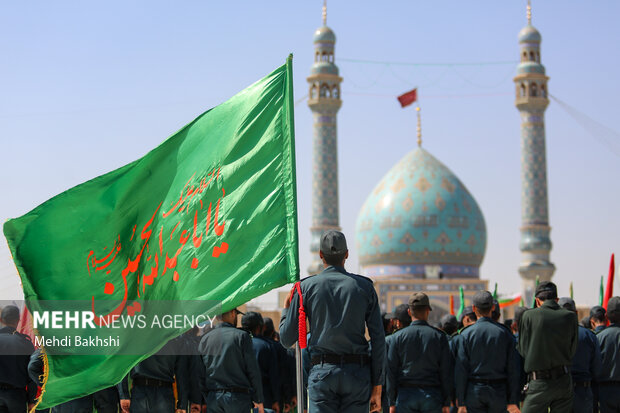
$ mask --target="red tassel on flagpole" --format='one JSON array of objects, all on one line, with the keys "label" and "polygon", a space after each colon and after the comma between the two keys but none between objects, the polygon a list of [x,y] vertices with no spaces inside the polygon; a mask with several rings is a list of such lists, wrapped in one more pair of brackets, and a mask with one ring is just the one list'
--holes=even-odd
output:
[{"label": "red tassel on flagpole", "polygon": [[299,302],[298,333],[299,333],[298,340],[299,345],[301,349],[307,348],[307,330],[305,310],[303,306],[303,297],[301,291],[300,283],[299,281],[295,283],[295,288],[299,296]]},{"label": "red tassel on flagpole", "polygon": [[609,299],[613,296],[613,286],[615,266],[614,254],[612,253],[609,270],[607,281],[607,285],[606,288],[603,303],[603,307],[607,310],[608,303]]}]

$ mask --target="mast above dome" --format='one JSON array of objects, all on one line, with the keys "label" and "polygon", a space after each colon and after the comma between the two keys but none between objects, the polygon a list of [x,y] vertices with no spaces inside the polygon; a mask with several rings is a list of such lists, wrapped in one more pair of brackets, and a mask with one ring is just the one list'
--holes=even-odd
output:
[{"label": "mast above dome", "polygon": [[531,25],[532,16],[531,1],[532,0],[528,0],[527,7],[527,17],[528,25]]},{"label": "mast above dome", "polygon": [[417,141],[418,147],[421,147],[422,145],[422,141],[421,124],[421,120],[420,109],[419,104],[416,108],[417,118]]},{"label": "mast above dome", "polygon": [[326,0],[324,0],[323,4],[322,13],[323,26],[326,26],[327,18],[327,11]]}]

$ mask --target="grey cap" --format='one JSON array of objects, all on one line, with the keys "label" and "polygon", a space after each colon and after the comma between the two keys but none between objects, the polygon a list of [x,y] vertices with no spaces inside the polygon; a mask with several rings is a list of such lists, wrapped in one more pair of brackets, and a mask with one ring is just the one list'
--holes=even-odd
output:
[{"label": "grey cap", "polygon": [[447,314],[440,319],[440,322],[443,329],[447,326],[452,326],[456,327],[458,326],[458,322],[455,315]]},{"label": "grey cap", "polygon": [[342,232],[333,230],[328,230],[322,234],[320,242],[320,249],[323,254],[330,256],[342,254],[348,251],[348,249],[345,236]]},{"label": "grey cap", "polygon": [[574,300],[569,297],[561,297],[558,302],[558,305],[568,310],[573,312],[577,312],[576,306]]},{"label": "grey cap", "polygon": [[616,296],[610,298],[608,302],[607,311],[608,313],[615,312],[617,313],[620,312],[620,297]]},{"label": "grey cap", "polygon": [[432,312],[432,310],[428,296],[425,293],[421,292],[416,292],[411,295],[408,303],[410,308],[428,307]]},{"label": "grey cap", "polygon": [[478,308],[484,311],[490,309],[493,305],[493,298],[492,294],[488,291],[477,291],[473,298],[473,305]]}]

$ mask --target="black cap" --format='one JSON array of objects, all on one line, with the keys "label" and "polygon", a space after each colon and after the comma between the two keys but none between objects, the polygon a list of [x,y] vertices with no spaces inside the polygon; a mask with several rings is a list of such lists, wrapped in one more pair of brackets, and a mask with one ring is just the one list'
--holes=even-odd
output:
[{"label": "black cap", "polygon": [[402,304],[394,308],[393,313],[393,318],[405,323],[411,321],[411,317],[409,316],[408,309],[408,305],[406,304]]},{"label": "black cap", "polygon": [[543,281],[537,286],[535,292],[535,296],[538,297],[538,295],[544,292],[550,292],[554,293],[554,297],[557,297],[557,289],[556,285],[552,282],[548,281]]},{"label": "black cap", "polygon": [[20,313],[19,308],[13,305],[6,305],[2,310],[0,317],[4,324],[14,324],[19,322],[20,317]]},{"label": "black cap", "polygon": [[322,234],[320,242],[320,251],[325,255],[330,256],[342,254],[348,251],[346,239],[343,233],[339,231],[332,230],[328,230]]},{"label": "black cap", "polygon": [[620,297],[616,296],[613,297],[609,299],[607,309],[608,313],[612,313],[612,312],[616,313],[620,313]]},{"label": "black cap", "polygon": [[409,307],[413,308],[426,307],[428,307],[432,312],[432,310],[428,296],[425,293],[421,292],[416,292],[411,295],[409,299]]},{"label": "black cap", "polygon": [[590,317],[597,317],[601,318],[605,316],[606,314],[606,310],[601,306],[593,306],[590,311]]},{"label": "black cap", "polygon": [[473,305],[483,311],[489,310],[493,305],[493,297],[491,293],[487,291],[477,291],[473,298]]},{"label": "black cap", "polygon": [[455,315],[447,314],[440,319],[440,324],[441,322],[442,329],[444,329],[448,326],[451,326],[456,328],[458,326],[458,322]]},{"label": "black cap", "polygon": [[397,318],[391,313],[383,312],[382,315],[382,319],[385,321],[389,321],[395,318]]},{"label": "black cap", "polygon": [[252,311],[248,311],[247,313],[242,316],[241,321],[242,328],[247,329],[253,332],[256,328],[264,325],[264,321],[261,314],[257,312]]},{"label": "black cap", "polygon": [[465,316],[472,316],[472,314],[475,318],[475,313],[472,306],[466,306],[463,311],[460,317],[459,322],[462,323]]},{"label": "black cap", "polygon": [[574,300],[569,297],[561,297],[558,302],[558,305],[568,310],[573,312],[577,312],[576,306]]}]

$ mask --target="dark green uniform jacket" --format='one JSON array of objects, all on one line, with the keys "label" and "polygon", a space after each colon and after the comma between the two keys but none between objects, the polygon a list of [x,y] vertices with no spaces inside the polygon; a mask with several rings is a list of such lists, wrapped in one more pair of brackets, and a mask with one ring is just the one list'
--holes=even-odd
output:
[{"label": "dark green uniform jacket", "polygon": [[575,313],[562,308],[553,300],[546,300],[541,307],[525,311],[522,316],[519,323],[519,336],[517,349],[524,359],[524,369],[527,374],[535,371],[541,371],[563,366],[570,367],[577,348],[578,340],[578,321]]},{"label": "dark green uniform jacket", "polygon": [[431,326],[425,321],[416,320],[409,326],[396,332],[391,336],[388,355],[387,384],[388,400],[391,406],[395,405],[398,387],[405,385],[419,385],[423,387],[434,386],[440,388],[444,406],[449,406],[451,397],[453,362],[448,343],[447,336],[441,331]]},{"label": "dark green uniform jacket", "polygon": [[[382,385],[384,379],[385,339],[377,296],[371,280],[365,277],[348,273],[341,267],[330,266],[320,274],[306,278],[300,282],[306,316],[309,321],[311,334],[308,345],[311,356],[327,354],[348,355],[371,355],[371,374],[372,386]],[[299,297],[295,292],[289,309],[284,311],[280,324],[281,343],[286,347],[292,346],[298,339],[298,319]],[[366,326],[370,337],[370,348],[365,336]]]},{"label": "dark green uniform jacket", "polygon": [[601,355],[602,359],[602,367],[598,382],[607,382],[611,381],[620,382],[620,324],[612,324],[596,335],[600,344]]}]

